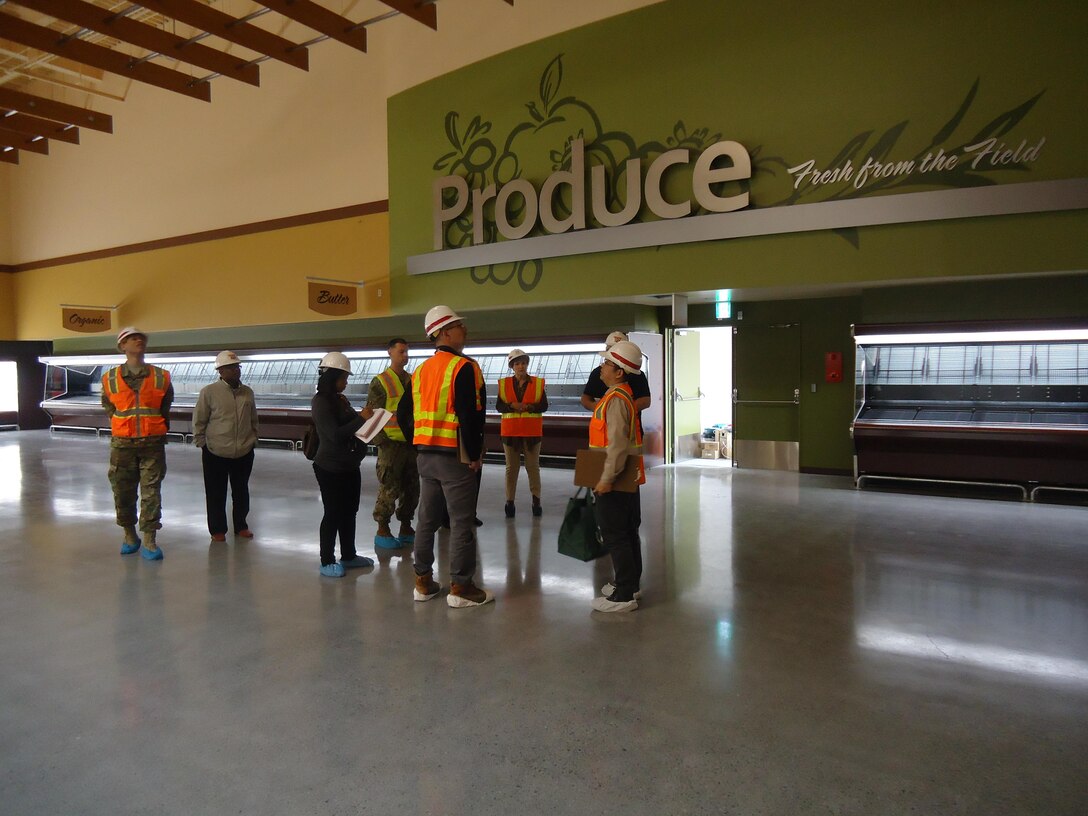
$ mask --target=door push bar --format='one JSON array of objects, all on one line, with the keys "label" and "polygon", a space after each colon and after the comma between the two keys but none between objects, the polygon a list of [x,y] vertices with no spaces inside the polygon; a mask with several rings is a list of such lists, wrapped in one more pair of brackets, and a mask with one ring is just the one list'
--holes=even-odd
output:
[{"label": "door push bar", "polygon": [[799,405],[800,399],[800,389],[795,387],[792,400],[740,400],[738,397],[738,389],[733,389],[733,401],[735,405]]}]

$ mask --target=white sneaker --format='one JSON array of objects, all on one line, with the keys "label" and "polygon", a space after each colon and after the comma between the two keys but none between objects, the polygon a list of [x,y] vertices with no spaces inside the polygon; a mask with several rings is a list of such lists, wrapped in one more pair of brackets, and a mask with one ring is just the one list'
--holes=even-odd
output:
[{"label": "white sneaker", "polygon": [[[615,586],[611,583],[607,583],[601,587],[601,594],[606,598],[610,597],[615,590]],[[632,594],[635,600],[641,600],[642,596],[642,591],[636,591]]]},{"label": "white sneaker", "polygon": [[612,601],[605,597],[598,597],[593,600],[592,605],[593,609],[600,612],[615,613],[622,613],[635,611],[638,607],[638,603],[634,600],[623,602]]}]

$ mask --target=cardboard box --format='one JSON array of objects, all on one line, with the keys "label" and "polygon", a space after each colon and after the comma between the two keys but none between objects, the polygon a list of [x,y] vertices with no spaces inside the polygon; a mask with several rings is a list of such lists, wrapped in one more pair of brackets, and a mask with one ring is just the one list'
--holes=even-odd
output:
[{"label": "cardboard box", "polygon": [[709,448],[704,446],[701,452],[701,459],[719,459],[721,454],[719,450],[715,447],[711,447]]},{"label": "cardboard box", "polygon": [[[598,484],[607,457],[606,450],[599,449],[585,449],[577,451],[574,479],[575,486],[593,488]],[[628,455],[624,469],[617,477],[613,484],[614,490],[634,493],[638,487],[639,470],[637,457]]]}]

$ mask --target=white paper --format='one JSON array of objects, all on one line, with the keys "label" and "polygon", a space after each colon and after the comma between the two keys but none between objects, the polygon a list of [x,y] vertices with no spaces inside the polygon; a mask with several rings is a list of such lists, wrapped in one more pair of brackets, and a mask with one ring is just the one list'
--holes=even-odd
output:
[{"label": "white paper", "polygon": [[375,408],[373,416],[369,419],[355,432],[355,436],[369,444],[377,434],[390,422],[394,415],[392,412],[382,408]]}]

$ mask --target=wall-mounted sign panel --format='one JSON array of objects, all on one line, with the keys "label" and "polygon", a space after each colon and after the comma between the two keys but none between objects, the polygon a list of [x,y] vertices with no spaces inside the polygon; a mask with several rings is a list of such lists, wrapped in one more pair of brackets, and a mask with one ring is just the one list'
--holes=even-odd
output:
[{"label": "wall-mounted sign panel", "polygon": [[334,316],[341,316],[353,314],[357,311],[358,304],[357,289],[353,287],[322,283],[308,282],[308,307],[312,310],[322,314]]},{"label": "wall-mounted sign panel", "polygon": [[111,312],[107,310],[76,308],[62,308],[62,327],[67,330],[85,333],[97,333],[110,331],[112,327]]}]

